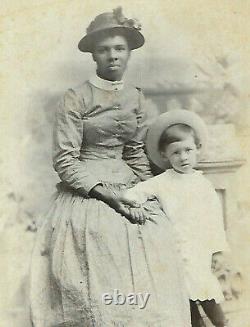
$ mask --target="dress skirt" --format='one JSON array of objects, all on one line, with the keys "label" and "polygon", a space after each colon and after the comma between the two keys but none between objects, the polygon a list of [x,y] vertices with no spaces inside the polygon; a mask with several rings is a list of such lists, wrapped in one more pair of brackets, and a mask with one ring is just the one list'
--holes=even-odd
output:
[{"label": "dress skirt", "polygon": [[[157,202],[149,201],[146,206],[155,222],[147,221],[145,225],[133,224],[102,201],[91,198],[86,198],[71,190],[61,190],[56,193],[51,206],[44,218],[38,233],[32,258],[31,273],[31,313],[34,327],[139,327],[191,327],[188,297],[175,245],[171,223],[158,206]],[[142,298],[146,298],[149,293],[147,302],[143,308]],[[119,186],[108,186],[115,191]],[[106,303],[105,296],[109,299]]]},{"label": "dress skirt", "polygon": [[193,242],[193,244],[181,244],[180,249],[181,256],[183,263],[183,269],[186,286],[190,299],[194,301],[198,300],[201,301],[210,300],[214,299],[218,303],[224,302],[225,299],[222,290],[221,286],[217,278],[213,272],[211,267],[212,261],[212,256],[211,251],[206,251],[202,248],[198,242]]}]

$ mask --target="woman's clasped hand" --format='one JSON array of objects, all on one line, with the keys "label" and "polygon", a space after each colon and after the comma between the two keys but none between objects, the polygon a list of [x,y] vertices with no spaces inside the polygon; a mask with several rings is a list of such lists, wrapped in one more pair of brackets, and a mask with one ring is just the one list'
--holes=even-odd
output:
[{"label": "woman's clasped hand", "polygon": [[144,225],[147,219],[153,221],[150,217],[146,211],[140,204],[133,200],[129,199],[125,197],[123,192],[112,192],[111,190],[107,189],[101,185],[98,185],[91,190],[90,195],[91,196],[104,202],[107,204],[119,213],[126,217],[130,222],[139,224]]}]

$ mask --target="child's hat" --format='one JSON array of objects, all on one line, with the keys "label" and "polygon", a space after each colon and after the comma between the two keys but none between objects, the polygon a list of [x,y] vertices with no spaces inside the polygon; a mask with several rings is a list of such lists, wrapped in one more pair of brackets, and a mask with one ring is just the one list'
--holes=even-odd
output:
[{"label": "child's hat", "polygon": [[201,144],[201,150],[203,153],[206,146],[207,136],[207,130],[206,126],[204,122],[196,113],[183,109],[176,109],[159,115],[153,123],[149,128],[147,135],[146,142],[146,147],[149,158],[154,164],[160,168],[165,169],[167,168],[167,162],[163,160],[159,150],[159,141],[162,134],[168,127],[178,124],[184,124],[190,126],[194,131]]}]

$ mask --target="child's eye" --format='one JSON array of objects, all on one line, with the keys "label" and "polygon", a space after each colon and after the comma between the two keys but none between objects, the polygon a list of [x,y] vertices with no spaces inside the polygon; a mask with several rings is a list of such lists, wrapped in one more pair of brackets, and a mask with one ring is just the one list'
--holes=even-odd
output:
[{"label": "child's eye", "polygon": [[194,149],[190,148],[187,148],[186,151],[188,153],[192,151]]}]

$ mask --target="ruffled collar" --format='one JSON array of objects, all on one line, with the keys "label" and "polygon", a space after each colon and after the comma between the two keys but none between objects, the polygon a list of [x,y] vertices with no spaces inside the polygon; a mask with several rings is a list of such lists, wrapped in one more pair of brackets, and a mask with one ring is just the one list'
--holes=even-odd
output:
[{"label": "ruffled collar", "polygon": [[89,80],[90,83],[96,87],[107,91],[119,91],[123,89],[124,85],[124,84],[123,80],[119,81],[111,81],[103,79],[96,75],[93,75]]}]

